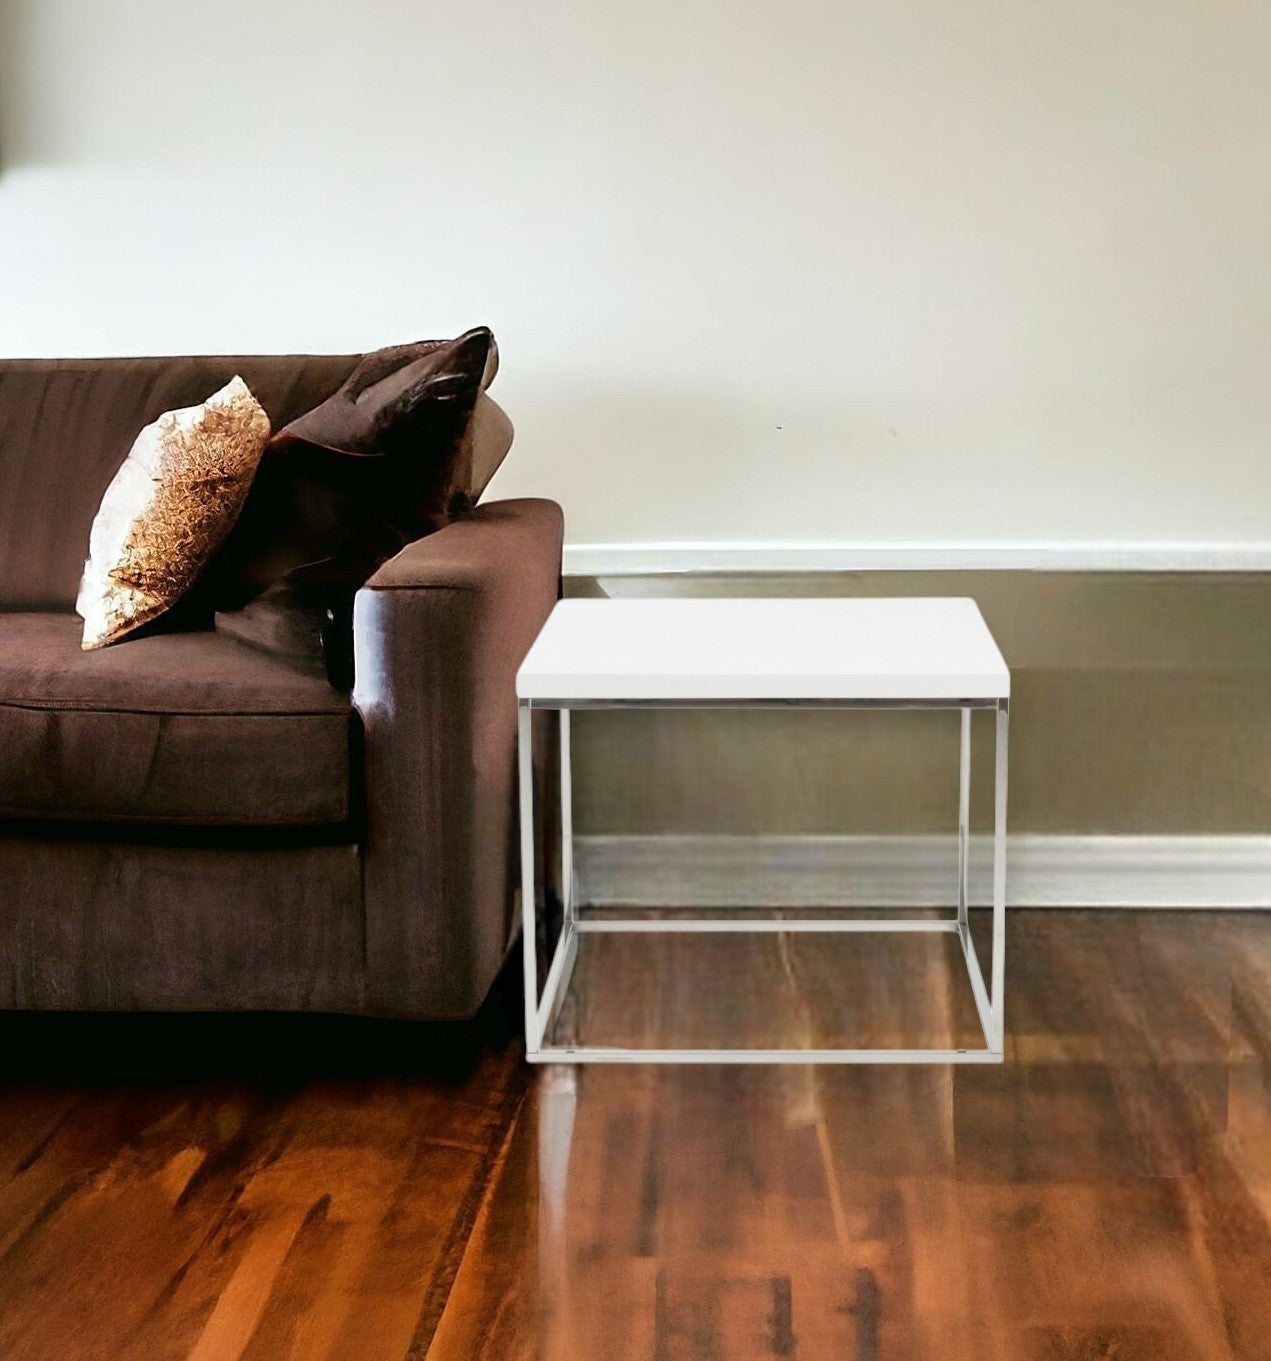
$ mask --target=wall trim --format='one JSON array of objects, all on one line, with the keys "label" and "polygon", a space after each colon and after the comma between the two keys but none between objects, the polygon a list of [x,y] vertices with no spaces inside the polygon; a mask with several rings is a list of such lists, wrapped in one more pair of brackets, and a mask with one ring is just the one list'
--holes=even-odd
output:
[{"label": "wall trim", "polygon": [[[595,906],[776,908],[798,906],[911,907],[951,904],[955,887],[956,843],[952,836],[862,836],[595,835],[575,837],[575,870],[579,902]],[[1017,907],[1253,908],[1271,907],[1271,836],[1089,836],[1014,834],[1008,840],[1008,904]],[[970,893],[974,905],[990,902],[991,845],[988,837],[972,837]]]},{"label": "wall trim", "polygon": [[1003,543],[873,543],[737,541],[667,541],[568,543],[564,551],[565,575],[595,577],[641,575],[870,571],[881,570],[929,571],[1184,572],[1250,573],[1271,571],[1271,542],[1157,542],[1119,544],[1067,542]]}]

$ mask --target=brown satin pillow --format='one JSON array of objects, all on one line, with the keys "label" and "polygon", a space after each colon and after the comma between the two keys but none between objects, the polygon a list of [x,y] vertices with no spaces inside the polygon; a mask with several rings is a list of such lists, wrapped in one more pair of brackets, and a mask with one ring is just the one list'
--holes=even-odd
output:
[{"label": "brown satin pillow", "polygon": [[[490,333],[488,352],[478,394],[462,442],[463,446],[455,465],[455,495],[466,500],[468,507],[475,505],[509,451],[514,435],[513,425],[506,413],[487,393],[499,370],[498,344]],[[356,380],[368,386],[389,377],[404,366],[457,344],[450,340],[426,340],[381,349],[365,357],[348,381],[350,385]],[[332,430],[328,429],[318,443],[331,443]]]},{"label": "brown satin pillow", "polygon": [[[283,585],[253,611],[259,615],[302,601],[305,612],[327,616],[342,630],[351,613],[352,596],[381,564],[411,542],[430,533],[471,503],[465,479],[470,474],[474,407],[498,360],[490,330],[478,327],[451,341],[391,347],[367,356],[331,397],[278,432],[268,444],[239,522],[203,578],[199,593],[217,611],[239,611],[271,587]],[[351,662],[329,628],[324,639],[332,679],[346,684]]]}]

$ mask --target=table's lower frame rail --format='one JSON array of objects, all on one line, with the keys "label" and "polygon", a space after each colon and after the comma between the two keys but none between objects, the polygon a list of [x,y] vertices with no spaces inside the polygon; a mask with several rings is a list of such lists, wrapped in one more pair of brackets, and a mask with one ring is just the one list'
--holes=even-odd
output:
[{"label": "table's lower frame rail", "polygon": [[[1009,700],[1003,699],[912,700],[666,701],[520,700],[518,708],[518,737],[526,1058],[533,1063],[580,1062],[639,1063],[954,1063],[1001,1062],[1004,1056],[1005,857]],[[579,918],[573,880],[572,776],[569,714],[575,708],[673,707],[960,709],[961,715],[957,889],[956,915],[942,918],[866,918],[613,916]],[[984,1040],[984,1048],[636,1048],[548,1042],[568,992],[580,936],[587,934],[664,933],[865,933],[956,934],[959,940]],[[535,830],[531,716],[535,708],[559,712],[561,847],[563,912],[561,929],[540,996],[538,986]],[[994,858],[990,979],[986,985],[968,921],[968,872],[971,711],[977,708],[995,710]]]}]

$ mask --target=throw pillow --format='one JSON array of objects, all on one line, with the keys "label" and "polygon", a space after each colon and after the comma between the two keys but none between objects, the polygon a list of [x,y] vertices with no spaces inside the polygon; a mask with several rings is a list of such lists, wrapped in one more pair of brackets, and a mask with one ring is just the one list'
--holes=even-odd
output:
[{"label": "throw pillow", "polygon": [[241,378],[236,377],[200,405],[164,413],[142,430],[104,495],[90,532],[89,554],[75,608],[85,622],[82,645],[86,651],[113,643],[163,615],[183,596],[232,528],[243,506],[270,433],[270,420]]},{"label": "throw pillow", "polygon": [[[476,504],[510,449],[514,433],[512,423],[506,414],[487,392],[498,372],[499,358],[497,343],[491,333],[487,358],[470,421],[462,441],[462,449],[456,462],[453,493],[457,506],[470,508]],[[427,340],[378,350],[363,361],[364,376],[386,374],[412,361],[456,343],[444,340]]]},{"label": "throw pillow", "polygon": [[470,471],[473,413],[494,361],[494,340],[488,328],[476,328],[451,341],[392,347],[367,356],[332,397],[280,430],[269,442],[241,518],[209,568],[200,590],[217,611],[218,628],[234,629],[228,614],[252,603],[250,632],[265,639],[287,630],[270,617],[276,610],[301,609],[309,618],[328,621],[322,632],[330,678],[345,685],[351,666],[351,612],[353,595],[381,564],[411,542],[430,533],[471,502],[463,478]]}]

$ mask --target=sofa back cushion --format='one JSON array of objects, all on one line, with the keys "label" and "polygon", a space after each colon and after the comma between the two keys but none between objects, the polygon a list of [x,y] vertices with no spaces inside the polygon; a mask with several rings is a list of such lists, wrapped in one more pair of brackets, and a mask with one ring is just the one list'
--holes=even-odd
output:
[{"label": "sofa back cushion", "polygon": [[168,410],[199,404],[239,373],[279,429],[328,397],[349,374],[362,356],[342,355],[0,361],[0,606],[26,608],[72,606],[83,571],[91,523],[104,492],[143,427]]}]

